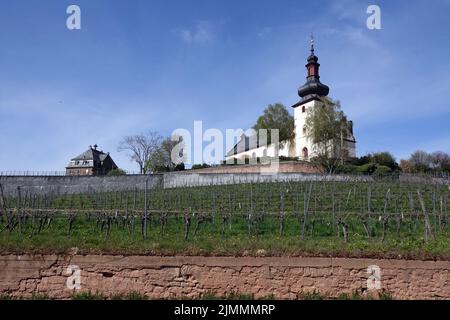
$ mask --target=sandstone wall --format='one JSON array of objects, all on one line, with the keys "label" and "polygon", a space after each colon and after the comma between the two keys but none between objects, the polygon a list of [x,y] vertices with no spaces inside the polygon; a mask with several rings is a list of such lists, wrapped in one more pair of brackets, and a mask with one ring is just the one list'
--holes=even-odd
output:
[{"label": "sandstone wall", "polygon": [[66,285],[69,275],[66,270],[69,265],[75,265],[80,267],[81,289],[111,295],[120,293],[139,292],[153,298],[197,297],[203,293],[213,293],[219,295],[234,293],[253,294],[257,297],[272,295],[277,298],[286,299],[297,299],[304,293],[316,291],[331,296],[336,296],[344,292],[350,293],[355,290],[367,291],[368,265],[378,265],[381,270],[381,287],[398,299],[450,299],[450,261],[374,260],[370,259],[279,257],[195,257],[115,256],[51,256],[10,256],[0,256],[0,293],[14,295],[20,297],[29,297],[35,294],[44,294],[54,298],[69,298],[73,292]]},{"label": "sandstone wall", "polygon": [[[193,172],[198,173],[259,173],[263,171],[268,171],[276,164],[243,164],[239,165],[234,165],[206,168],[193,170]],[[288,172],[297,173],[324,173],[323,169],[309,162],[303,161],[283,161],[278,163],[277,171],[286,173]]]}]

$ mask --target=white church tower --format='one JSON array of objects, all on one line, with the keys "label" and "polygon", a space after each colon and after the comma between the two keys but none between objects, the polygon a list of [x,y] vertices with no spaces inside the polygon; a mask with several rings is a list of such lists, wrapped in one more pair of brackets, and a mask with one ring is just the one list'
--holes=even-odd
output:
[{"label": "white church tower", "polygon": [[[306,120],[309,108],[316,108],[322,106],[321,98],[327,96],[329,92],[329,87],[326,85],[320,82],[318,57],[314,54],[314,40],[312,37],[311,42],[311,53],[307,60],[306,69],[307,67],[307,72],[306,83],[298,89],[298,94],[301,99],[299,102],[292,106],[294,108],[295,130],[295,142],[296,156],[298,159],[307,161],[316,155],[314,146],[308,137],[308,133],[306,127]],[[343,148],[349,158],[356,156],[355,148],[356,142],[353,133],[352,122],[349,120],[350,131],[350,135],[343,138]]]}]

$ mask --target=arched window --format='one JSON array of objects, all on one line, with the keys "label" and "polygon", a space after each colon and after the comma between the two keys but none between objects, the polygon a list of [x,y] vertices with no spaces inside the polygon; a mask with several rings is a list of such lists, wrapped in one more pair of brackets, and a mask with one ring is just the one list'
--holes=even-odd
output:
[{"label": "arched window", "polygon": [[306,109],[306,108],[304,105],[302,108],[302,113],[305,113]]},{"label": "arched window", "polygon": [[308,159],[308,150],[305,146],[302,151],[302,154],[304,159]]}]

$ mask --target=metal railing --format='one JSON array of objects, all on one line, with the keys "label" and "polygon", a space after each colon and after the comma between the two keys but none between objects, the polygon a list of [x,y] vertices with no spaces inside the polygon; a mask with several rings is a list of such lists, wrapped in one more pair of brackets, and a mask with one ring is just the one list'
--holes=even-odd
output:
[{"label": "metal railing", "polygon": [[[32,176],[38,177],[53,176],[51,177],[66,176],[87,176],[85,175],[71,175],[66,173],[66,171],[47,171],[25,170],[27,171],[19,170],[11,170],[7,171],[0,171],[0,178],[1,176],[10,177],[16,177],[25,176],[34,177]],[[126,175],[141,175],[139,172],[135,171],[125,171]]]},{"label": "metal railing", "polygon": [[13,170],[15,171],[0,171],[0,176],[66,176],[66,172],[64,171],[17,171]]}]

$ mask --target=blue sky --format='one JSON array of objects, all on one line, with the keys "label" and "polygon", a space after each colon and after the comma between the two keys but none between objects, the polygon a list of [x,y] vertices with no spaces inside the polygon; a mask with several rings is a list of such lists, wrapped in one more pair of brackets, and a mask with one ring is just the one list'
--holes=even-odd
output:
[{"label": "blue sky", "polygon": [[[450,19],[450,0],[422,1],[346,1],[186,0],[182,1],[120,0],[70,0],[0,0],[0,170],[63,170],[69,159],[96,143],[104,150],[110,152],[120,167],[129,170],[137,170],[124,153],[117,153],[118,142],[123,136],[154,129],[167,136],[176,128],[193,129],[193,120],[202,120],[205,128],[249,128],[269,103],[281,102],[288,107],[298,101],[297,88],[305,82],[305,63],[308,53],[309,35],[313,32],[316,39],[316,53],[321,64],[321,80],[330,87],[330,97],[340,100],[346,115],[354,121],[358,155],[387,149],[398,158],[405,157],[417,149],[450,151]],[[82,30],[70,31],[66,28],[66,8],[71,4],[80,5],[82,13]],[[381,7],[382,30],[366,29],[367,7],[372,3]]]}]

